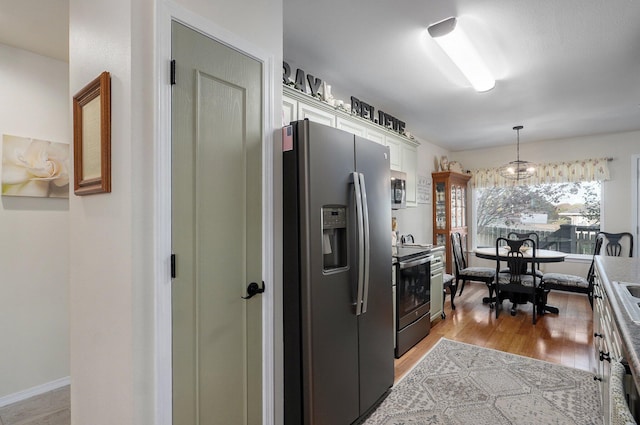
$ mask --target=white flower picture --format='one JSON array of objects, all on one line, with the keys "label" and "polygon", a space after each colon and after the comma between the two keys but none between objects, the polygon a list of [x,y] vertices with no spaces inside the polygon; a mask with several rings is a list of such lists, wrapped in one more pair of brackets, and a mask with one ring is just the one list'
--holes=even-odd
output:
[{"label": "white flower picture", "polygon": [[3,135],[2,166],[2,175],[1,179],[3,196],[53,197],[60,198],[69,198],[69,145],[67,144],[7,135]]}]

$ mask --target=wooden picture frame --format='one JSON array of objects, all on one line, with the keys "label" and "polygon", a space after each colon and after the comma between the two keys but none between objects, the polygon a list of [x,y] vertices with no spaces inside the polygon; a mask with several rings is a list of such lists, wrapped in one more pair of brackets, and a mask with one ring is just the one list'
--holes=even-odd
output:
[{"label": "wooden picture frame", "polygon": [[110,74],[106,70],[101,75],[81,89],[73,98],[74,146],[74,194],[81,195],[111,192],[111,123]]}]

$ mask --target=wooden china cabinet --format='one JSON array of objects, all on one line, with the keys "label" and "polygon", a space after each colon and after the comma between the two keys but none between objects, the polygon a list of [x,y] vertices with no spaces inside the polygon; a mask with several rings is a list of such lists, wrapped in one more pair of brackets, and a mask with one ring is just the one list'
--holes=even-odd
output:
[{"label": "wooden china cabinet", "polygon": [[472,176],[469,174],[464,174],[452,171],[432,172],[432,180],[433,196],[432,200],[433,208],[433,243],[436,245],[444,245],[446,254],[446,272],[451,274],[454,269],[450,234],[454,232],[459,232],[462,237],[463,243],[466,243],[467,227],[466,218],[467,213],[466,209],[467,205],[467,183]]}]

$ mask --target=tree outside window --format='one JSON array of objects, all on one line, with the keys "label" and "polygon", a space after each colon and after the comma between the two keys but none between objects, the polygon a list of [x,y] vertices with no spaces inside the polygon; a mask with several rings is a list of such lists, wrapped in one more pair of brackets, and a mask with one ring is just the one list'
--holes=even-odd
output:
[{"label": "tree outside window", "polygon": [[601,182],[573,182],[520,186],[481,188],[475,189],[476,201],[476,240],[478,246],[493,246],[497,236],[506,236],[511,230],[520,233],[532,231],[538,233],[541,249],[548,249],[577,254],[591,254],[600,223]]}]

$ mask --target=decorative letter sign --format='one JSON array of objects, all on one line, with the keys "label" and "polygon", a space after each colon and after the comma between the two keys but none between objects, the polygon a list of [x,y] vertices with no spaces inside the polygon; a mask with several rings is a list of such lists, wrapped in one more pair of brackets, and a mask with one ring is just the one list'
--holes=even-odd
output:
[{"label": "decorative letter sign", "polygon": [[[351,112],[358,116],[376,123],[388,129],[401,134],[405,134],[405,122],[401,121],[395,117],[378,109],[378,119],[375,118],[375,107],[351,95]],[[307,81],[312,96],[317,97],[321,97],[320,88],[321,86],[323,89],[322,97],[325,101],[331,94],[326,92],[328,86],[320,79],[308,73],[305,79],[305,71],[301,69],[297,69],[294,84],[295,89],[307,94]],[[283,62],[283,84],[292,85],[291,76],[291,69],[288,63]]]}]

